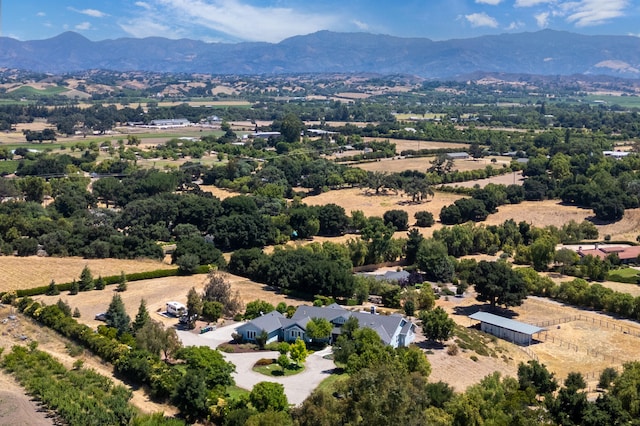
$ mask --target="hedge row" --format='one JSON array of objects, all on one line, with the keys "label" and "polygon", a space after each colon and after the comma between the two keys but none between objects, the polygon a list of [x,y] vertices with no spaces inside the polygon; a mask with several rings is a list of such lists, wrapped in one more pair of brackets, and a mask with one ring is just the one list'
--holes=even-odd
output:
[{"label": "hedge row", "polygon": [[[174,269],[162,269],[150,271],[127,274],[125,276],[128,282],[151,279],[161,278],[180,275],[179,268]],[[49,290],[49,285],[29,289],[19,290],[16,292],[18,297],[33,296],[45,294]],[[111,285],[119,283],[121,277],[119,274],[114,276],[103,277],[103,279],[107,285]],[[70,291],[73,283],[63,283],[56,285],[59,291]],[[201,265],[196,272],[198,274],[205,274],[209,272],[210,268],[208,265]],[[4,293],[0,293],[1,297]]]}]

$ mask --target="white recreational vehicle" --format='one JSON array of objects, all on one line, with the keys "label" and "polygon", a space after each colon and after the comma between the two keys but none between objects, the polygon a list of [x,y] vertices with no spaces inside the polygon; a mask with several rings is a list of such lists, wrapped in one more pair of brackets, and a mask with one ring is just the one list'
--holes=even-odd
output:
[{"label": "white recreational vehicle", "polygon": [[179,317],[185,314],[186,314],[187,310],[186,306],[181,303],[175,301],[171,301],[166,303],[166,310],[167,314],[172,315],[176,317]]}]

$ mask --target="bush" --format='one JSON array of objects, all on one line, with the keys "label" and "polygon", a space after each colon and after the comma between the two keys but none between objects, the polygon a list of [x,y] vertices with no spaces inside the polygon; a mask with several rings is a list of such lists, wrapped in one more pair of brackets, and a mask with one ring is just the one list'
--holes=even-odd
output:
[{"label": "bush", "polygon": [[456,356],[459,352],[459,347],[456,345],[458,344],[451,344],[447,349],[447,354],[451,356]]},{"label": "bush", "polygon": [[427,211],[421,211],[415,213],[414,217],[416,220],[416,226],[421,227],[430,227],[434,225],[435,221],[434,217],[432,213]]},{"label": "bush", "polygon": [[274,359],[262,358],[255,363],[255,366],[266,366],[271,365],[275,363],[275,361]]}]

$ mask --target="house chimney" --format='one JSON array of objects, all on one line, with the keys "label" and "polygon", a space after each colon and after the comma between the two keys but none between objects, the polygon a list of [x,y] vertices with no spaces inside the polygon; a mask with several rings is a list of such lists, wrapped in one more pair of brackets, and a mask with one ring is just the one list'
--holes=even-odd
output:
[{"label": "house chimney", "polygon": [[595,243],[594,248],[596,250],[598,250],[599,246],[599,243]]}]

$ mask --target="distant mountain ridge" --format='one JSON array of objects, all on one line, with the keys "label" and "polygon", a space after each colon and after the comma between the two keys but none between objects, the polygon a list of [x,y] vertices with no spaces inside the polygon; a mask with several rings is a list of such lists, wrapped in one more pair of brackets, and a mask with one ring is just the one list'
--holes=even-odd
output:
[{"label": "distant mountain ridge", "polygon": [[231,44],[225,43],[209,43],[187,39],[173,40],[157,37],[140,39],[122,38],[113,40],[91,41],[76,33],[67,32],[46,40],[20,41],[5,37],[0,38],[0,67],[22,69],[39,72],[62,73],[94,69],[183,73],[248,74],[371,72],[381,74],[408,74],[428,78],[444,79],[477,72],[494,72],[520,74],[559,75],[585,74],[640,78],[640,38],[631,36],[590,36],[551,30],[543,30],[538,32],[484,36],[475,38],[438,41],[422,38],[404,38],[364,33],[338,33],[326,31],[288,38],[277,44],[256,42]]}]

